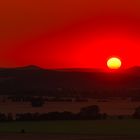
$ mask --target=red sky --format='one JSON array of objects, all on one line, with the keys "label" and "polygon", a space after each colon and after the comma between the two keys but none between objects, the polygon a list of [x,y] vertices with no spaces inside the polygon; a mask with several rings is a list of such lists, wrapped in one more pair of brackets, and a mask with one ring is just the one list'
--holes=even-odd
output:
[{"label": "red sky", "polygon": [[140,65],[140,8],[140,4],[139,0],[127,1],[129,0],[19,0],[4,0],[0,2],[0,67],[11,67],[27,65],[37,65],[46,68],[69,68],[73,67],[104,68],[106,67],[106,60],[112,56],[116,56],[122,59],[123,68]]}]

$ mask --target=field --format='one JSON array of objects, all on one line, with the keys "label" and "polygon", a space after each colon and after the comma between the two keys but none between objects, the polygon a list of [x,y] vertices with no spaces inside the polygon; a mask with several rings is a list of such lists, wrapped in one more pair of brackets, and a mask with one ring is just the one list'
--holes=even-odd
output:
[{"label": "field", "polygon": [[140,131],[140,121],[138,120],[100,120],[98,121],[55,121],[37,122],[14,122],[0,123],[0,132],[3,133],[18,133],[23,129],[28,133],[36,133],[55,134],[65,134],[70,135],[74,134],[79,135],[85,135],[104,136],[140,136],[139,129]]},{"label": "field", "polygon": [[[32,139],[37,140],[39,139],[44,140],[48,139],[49,140],[100,140],[139,140],[140,138],[140,132],[139,134],[140,126],[140,121],[138,120],[106,120],[102,121],[57,121],[37,122],[18,122],[0,123],[0,139],[7,140],[13,139],[17,140],[19,139],[24,140],[28,140]],[[24,129],[26,133],[22,135],[21,130]]]},{"label": "field", "polygon": [[[1,122],[0,125],[0,140],[9,140],[13,139],[18,140],[33,140],[31,139],[37,140],[41,139],[42,140],[140,140],[140,120],[124,119],[126,120],[117,120],[114,119],[110,120],[87,121],[62,121],[28,122]],[[136,107],[140,106],[140,102],[132,102],[128,100],[112,100],[105,102],[103,102],[95,100],[92,100],[88,102],[47,102],[44,106],[40,108],[33,108],[30,103],[23,103],[19,102],[19,103],[15,102],[15,103],[7,101],[3,103],[4,102],[0,102],[0,112],[6,113],[6,114],[10,112],[14,114],[19,113],[35,112],[44,113],[52,111],[65,111],[77,112],[83,107],[90,105],[97,105],[101,108],[101,112],[105,112],[109,114],[110,115],[129,115],[133,114],[134,111]],[[21,132],[24,128],[25,132],[25,134],[21,133]]]},{"label": "field", "polygon": [[127,136],[101,136],[85,135],[54,135],[38,134],[0,134],[0,139],[3,140],[139,140],[140,138],[140,137],[136,136],[131,136],[133,137]]}]

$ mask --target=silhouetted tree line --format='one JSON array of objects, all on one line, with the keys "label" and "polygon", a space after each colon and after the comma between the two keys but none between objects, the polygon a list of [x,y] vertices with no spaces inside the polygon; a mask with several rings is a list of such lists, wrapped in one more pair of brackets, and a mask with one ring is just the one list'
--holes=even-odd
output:
[{"label": "silhouetted tree line", "polygon": [[16,114],[16,120],[19,121],[36,121],[53,120],[91,120],[106,119],[107,117],[107,115],[105,114],[101,114],[100,111],[99,107],[95,105],[91,106],[89,106],[81,109],[79,113],[74,113],[66,111],[62,112],[57,112],[41,113],[28,113],[20,114]]},{"label": "silhouetted tree line", "polygon": [[40,113],[17,113],[14,118],[13,115],[10,113],[6,115],[7,114],[1,113],[0,114],[0,121],[14,121],[12,120],[21,121],[38,121],[55,120],[92,120],[105,119],[107,118],[107,114],[101,114],[100,111],[99,107],[95,105],[91,106],[89,106],[81,109],[80,112],[76,113],[68,112],[69,111],[60,112],[56,112]]},{"label": "silhouetted tree line", "polygon": [[[1,113],[0,114],[0,122],[15,121],[39,121],[56,120],[102,120],[110,118],[111,120],[112,116],[108,116],[108,115],[104,113],[100,113],[100,108],[96,105],[91,105],[93,106],[89,106],[79,109],[81,110],[77,113],[74,113],[66,111],[62,112],[56,112],[40,113],[17,113],[14,117],[12,113],[7,114]],[[134,114],[130,117],[136,119],[140,119],[140,107],[136,108]],[[120,119],[125,119],[125,116],[121,115],[117,116],[116,115],[116,119],[122,120]]]},{"label": "silhouetted tree line", "polygon": [[6,114],[2,113],[0,113],[0,122],[9,121],[13,121],[14,119],[13,118],[13,114],[11,113]]}]

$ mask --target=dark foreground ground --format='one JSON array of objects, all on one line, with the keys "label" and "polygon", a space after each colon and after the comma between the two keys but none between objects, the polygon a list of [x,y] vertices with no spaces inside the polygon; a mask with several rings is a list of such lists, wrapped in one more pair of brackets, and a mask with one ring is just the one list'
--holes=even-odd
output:
[{"label": "dark foreground ground", "polygon": [[55,135],[39,134],[12,134],[8,133],[10,134],[6,133],[8,134],[0,134],[0,140],[140,140],[140,137],[136,136],[130,136],[132,137],[128,136],[102,136],[86,135]]},{"label": "dark foreground ground", "polygon": [[140,138],[140,120],[137,120],[130,119],[126,120],[95,120],[91,121],[86,120],[68,121],[46,121],[36,122],[32,121],[12,122],[1,122],[0,125],[0,134],[7,133],[12,133],[14,134],[21,133],[23,129],[25,133],[30,134],[41,134],[60,135],[85,135],[104,136],[139,136]]},{"label": "dark foreground ground", "polygon": [[[0,125],[0,140],[140,140],[140,120],[98,120],[94,121],[54,121],[30,122],[24,121],[26,122],[1,122]],[[23,132],[24,129],[24,134]]]}]

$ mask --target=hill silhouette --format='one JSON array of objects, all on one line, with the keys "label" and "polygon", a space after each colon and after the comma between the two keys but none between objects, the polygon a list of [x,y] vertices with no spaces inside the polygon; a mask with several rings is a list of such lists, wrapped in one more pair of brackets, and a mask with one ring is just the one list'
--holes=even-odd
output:
[{"label": "hill silhouette", "polygon": [[77,94],[81,94],[87,96],[131,96],[136,95],[134,96],[139,96],[140,90],[140,67],[135,67],[125,70],[121,72],[115,72],[111,73],[107,72],[103,72],[99,70],[95,69],[61,69],[51,70],[43,69],[39,67],[35,66],[25,66],[27,67],[13,68],[1,68],[0,71],[0,94],[25,95],[38,95],[61,96],[70,95],[74,96]]}]

